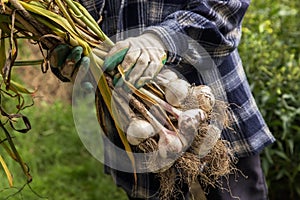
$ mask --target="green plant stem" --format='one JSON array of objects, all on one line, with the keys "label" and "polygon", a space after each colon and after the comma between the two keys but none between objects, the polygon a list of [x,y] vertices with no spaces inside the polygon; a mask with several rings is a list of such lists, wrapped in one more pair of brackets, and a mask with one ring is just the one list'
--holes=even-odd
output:
[{"label": "green plant stem", "polygon": [[32,181],[32,178],[30,174],[29,173],[28,169],[26,165],[23,161],[16,148],[9,133],[2,123],[1,121],[0,123],[0,127],[4,132],[6,136],[8,142],[13,152],[16,157],[16,160],[20,165],[23,171],[27,178],[27,181],[28,183]]},{"label": "green plant stem", "polygon": [[[31,32],[38,37],[49,33],[48,30],[49,32],[48,28],[37,22],[30,14],[26,9],[25,10],[22,4],[21,6],[22,1],[19,2],[18,0],[9,0],[10,3],[17,9],[20,14],[16,13],[16,19],[22,24]],[[49,48],[50,48],[53,46],[53,42],[49,41],[51,40],[44,39],[42,42]]]},{"label": "green plant stem", "polygon": [[73,11],[77,16],[79,18],[93,31],[96,33],[96,34],[100,39],[101,40],[111,47],[115,44],[103,33],[103,32],[99,27],[97,23],[95,21],[91,16],[89,13],[86,12],[85,11],[83,16],[82,12],[83,14],[82,10],[79,9],[75,4],[72,0],[65,0],[65,1],[68,5]]},{"label": "green plant stem", "polygon": [[41,65],[43,61],[42,59],[38,60],[18,60],[14,62],[14,66],[30,66],[37,65]]}]

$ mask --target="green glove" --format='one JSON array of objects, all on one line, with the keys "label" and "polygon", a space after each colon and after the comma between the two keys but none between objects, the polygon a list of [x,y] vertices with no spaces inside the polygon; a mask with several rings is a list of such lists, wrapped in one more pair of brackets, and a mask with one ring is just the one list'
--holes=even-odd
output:
[{"label": "green glove", "polygon": [[155,35],[150,33],[146,33],[141,35],[137,37],[132,37],[122,41],[116,43],[115,45],[106,56],[103,67],[105,71],[112,71],[120,64],[126,74],[126,78],[130,83],[134,85],[138,88],[143,86],[143,85],[151,80],[159,73],[166,61],[166,56],[165,47],[159,38]]},{"label": "green glove", "polygon": [[89,92],[93,91],[93,86],[88,77],[87,73],[89,69],[90,61],[89,57],[85,56],[82,56],[83,48],[79,46],[72,48],[65,44],[61,44],[56,47],[50,54],[50,62],[51,70],[55,75],[59,79],[64,82],[70,82],[74,83],[76,78],[80,82],[82,87],[84,91]]},{"label": "green glove", "polygon": [[50,64],[52,72],[62,81],[65,82],[74,82],[77,74],[80,74],[80,77],[76,77],[82,80],[83,80],[85,76],[88,71],[90,63],[90,59],[86,56],[82,56],[83,48],[80,46],[76,46],[78,47],[71,48],[67,45],[63,44],[60,45],[59,45],[51,52],[50,57]]}]

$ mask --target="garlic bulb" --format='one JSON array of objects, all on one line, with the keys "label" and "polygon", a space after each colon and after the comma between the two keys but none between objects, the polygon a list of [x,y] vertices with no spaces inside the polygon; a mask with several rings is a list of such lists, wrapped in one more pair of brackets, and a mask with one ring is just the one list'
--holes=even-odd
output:
[{"label": "garlic bulb", "polygon": [[160,137],[158,143],[158,148],[159,154],[162,158],[166,158],[168,157],[168,153],[174,154],[182,152],[183,148],[183,147],[182,143],[180,139],[176,134],[175,132],[169,131],[168,133],[164,131],[162,131],[159,133]]},{"label": "garlic bulb", "polygon": [[207,133],[203,139],[202,144],[192,150],[201,158],[205,157],[211,150],[215,145],[218,140],[221,136],[221,129],[214,125],[208,125]]},{"label": "garlic bulb", "polygon": [[137,145],[139,144],[146,139],[155,135],[155,131],[153,127],[148,121],[141,119],[135,119],[131,121],[128,127],[126,132],[127,134],[127,139],[129,143],[133,145]]},{"label": "garlic bulb", "polygon": [[184,136],[187,141],[187,143],[190,143],[193,139],[195,135],[199,129],[201,124],[206,118],[207,117],[205,112],[201,109],[191,109],[189,110],[184,111],[179,115],[178,122],[178,127],[182,135],[184,135]]},{"label": "garlic bulb", "polygon": [[189,93],[190,84],[186,81],[182,79],[175,79],[177,80],[170,81],[165,87],[165,97],[167,102],[173,106],[178,107],[182,107],[182,106],[184,103],[184,101],[187,97]]},{"label": "garlic bulb", "polygon": [[206,85],[199,85],[192,88],[192,95],[195,96],[198,102],[199,106],[199,108],[203,109],[206,112],[210,112],[215,104],[215,98],[210,87]]}]

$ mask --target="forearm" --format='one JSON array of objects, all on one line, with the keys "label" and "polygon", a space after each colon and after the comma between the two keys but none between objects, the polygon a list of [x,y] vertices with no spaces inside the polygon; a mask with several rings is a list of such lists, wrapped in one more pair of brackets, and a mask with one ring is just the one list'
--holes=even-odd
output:
[{"label": "forearm", "polygon": [[151,32],[156,34],[159,36],[166,46],[168,51],[171,52],[169,60],[173,60],[172,56],[180,55],[184,55],[189,47],[191,42],[197,42],[212,58],[220,58],[226,56],[236,49],[239,43],[241,35],[241,23],[245,13],[249,5],[249,0],[231,0],[227,1],[215,0],[194,0],[187,3],[186,9],[177,11],[171,14],[161,23],[147,28],[145,32]]}]

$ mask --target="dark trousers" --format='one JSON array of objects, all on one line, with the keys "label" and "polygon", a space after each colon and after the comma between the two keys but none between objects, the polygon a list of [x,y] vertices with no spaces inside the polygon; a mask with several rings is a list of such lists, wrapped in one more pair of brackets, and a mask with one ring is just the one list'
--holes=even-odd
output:
[{"label": "dark trousers", "polygon": [[[262,171],[260,158],[259,154],[254,156],[244,158],[240,158],[236,166],[241,172],[234,175],[235,174],[230,175],[228,181],[224,177],[222,181],[223,185],[222,186],[227,189],[210,188],[207,195],[207,200],[229,200],[233,199],[248,200],[264,200],[268,199],[268,193],[264,175]],[[229,189],[228,187],[229,184]]]},{"label": "dark trousers", "polygon": [[[207,200],[230,200],[234,199],[247,200],[268,200],[268,193],[263,172],[262,171],[260,157],[259,155],[255,155],[248,157],[244,158],[240,158],[236,165],[237,169],[241,171],[241,173],[233,174],[228,177],[228,179],[222,178],[222,188],[208,188],[206,196]],[[129,197],[130,200],[143,200],[141,199],[133,198]],[[155,200],[153,199],[147,199],[150,200]],[[190,198],[185,198],[187,200]],[[193,198],[197,200],[199,199]]]}]

